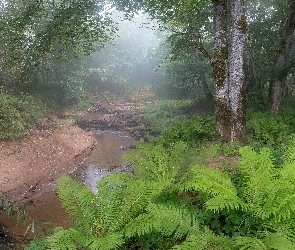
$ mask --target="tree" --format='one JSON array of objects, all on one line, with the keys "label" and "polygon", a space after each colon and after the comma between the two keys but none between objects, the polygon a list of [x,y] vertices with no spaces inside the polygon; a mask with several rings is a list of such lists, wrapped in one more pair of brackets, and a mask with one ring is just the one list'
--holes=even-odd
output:
[{"label": "tree", "polygon": [[[199,49],[210,62],[212,66],[215,82],[215,95],[214,93],[215,105],[216,129],[218,135],[222,140],[229,141],[233,141],[237,140],[243,142],[245,139],[245,104],[243,90],[243,59],[247,24],[244,9],[244,1],[216,0],[212,0],[210,7],[213,9],[214,22],[210,24],[214,26],[214,51],[213,56],[203,43],[202,39],[193,42],[194,46]],[[180,35],[189,37],[190,41],[187,45],[192,45],[192,37],[204,30],[204,23],[208,22],[208,6],[209,2],[205,0],[201,1],[189,1],[185,0],[179,1],[167,1],[149,0],[138,3],[147,12],[154,18],[175,27]],[[125,0],[113,1],[120,7],[134,8],[134,3],[127,6]],[[227,23],[231,20],[230,31]],[[230,43],[228,40],[229,33],[231,37]],[[230,4],[230,11],[228,11],[228,4]],[[204,11],[207,15],[202,15]],[[209,21],[211,16],[209,14]]]},{"label": "tree", "polygon": [[283,89],[283,83],[286,79],[292,66],[292,62],[294,62],[295,48],[295,41],[294,37],[295,25],[295,0],[289,0],[287,4],[288,11],[288,15],[282,32],[281,43],[279,50],[280,51],[275,65],[275,75],[274,79],[272,79],[269,92],[270,102],[269,109],[269,113],[273,114],[278,112],[281,101]]},{"label": "tree", "polygon": [[242,142],[245,141],[246,135],[246,108],[244,88],[244,54],[246,37],[247,25],[245,13],[244,8],[244,0],[232,0],[230,10],[231,8],[231,44],[229,54],[229,70],[228,74],[229,78],[229,97],[231,113],[231,131],[230,140],[233,141],[238,140]]},{"label": "tree", "polygon": [[246,7],[247,11],[248,27],[247,48],[245,60],[247,72],[246,76],[247,86],[247,91],[250,91],[250,98],[253,104],[260,103],[262,109],[267,110],[266,97],[268,93],[269,105],[268,110],[271,115],[278,112],[283,93],[288,85],[287,82],[291,79],[294,72],[294,1],[286,0],[276,1],[255,0],[248,1]]},{"label": "tree", "polygon": [[[9,89],[22,83],[28,82],[30,78],[40,71],[45,69],[49,61],[57,63],[71,60],[74,58],[80,58],[104,46],[104,44],[110,40],[116,30],[102,2],[94,0],[86,1],[79,0],[75,1],[62,0],[56,1],[33,1],[29,0],[16,2],[6,0],[3,4],[1,8],[0,30],[1,40],[0,46],[5,48],[1,54],[1,69],[4,69],[0,82]],[[13,72],[14,78],[10,79],[11,72]]]}]

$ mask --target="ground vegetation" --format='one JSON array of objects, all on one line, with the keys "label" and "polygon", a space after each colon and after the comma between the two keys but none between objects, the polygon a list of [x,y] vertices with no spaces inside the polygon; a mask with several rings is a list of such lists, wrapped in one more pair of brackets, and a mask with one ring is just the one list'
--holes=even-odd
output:
[{"label": "ground vegetation", "polygon": [[[1,2],[0,59],[0,138],[4,144],[29,134],[33,124],[43,129],[44,117],[59,108],[72,107],[87,98],[93,106],[87,111],[104,111],[103,116],[90,122],[95,128],[108,129],[114,124],[137,137],[141,142],[131,147],[136,149],[123,157],[132,169],[131,173],[110,174],[97,183],[96,193],[66,175],[57,180],[57,193],[72,222],[69,228],[58,227],[30,243],[25,249],[291,249],[295,246],[294,231],[295,202],[294,197],[295,132],[294,115],[294,0],[274,1],[255,0],[245,2],[241,0],[163,1],[154,0],[138,1],[75,1],[20,1],[16,3],[7,0]],[[10,215],[13,206],[4,196],[0,202]],[[33,135],[33,149],[38,147],[37,133],[36,129]],[[47,131],[53,131],[54,122],[45,123]],[[86,124],[82,117],[75,120],[81,126]],[[52,148],[53,161],[61,165]],[[114,39],[115,30],[121,30],[120,36]],[[112,19],[109,14],[124,11]],[[34,193],[37,186],[33,184],[30,190]],[[114,105],[126,107],[113,110]],[[157,63],[161,67],[153,74]]]}]

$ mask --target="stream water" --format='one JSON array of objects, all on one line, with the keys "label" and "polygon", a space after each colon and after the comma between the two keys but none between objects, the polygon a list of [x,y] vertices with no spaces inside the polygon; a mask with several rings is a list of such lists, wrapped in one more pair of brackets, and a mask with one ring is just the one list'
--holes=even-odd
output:
[{"label": "stream water", "polygon": [[90,189],[94,192],[96,192],[96,183],[102,178],[108,174],[113,173],[124,172],[129,171],[129,168],[122,158],[122,155],[130,150],[135,141],[132,137],[125,135],[118,131],[113,131],[110,130],[106,131],[96,131],[94,136],[98,142],[96,148],[92,154],[88,157],[81,167],[71,174],[72,177],[81,181],[86,187]]},{"label": "stream water", "polygon": [[[105,130],[93,130],[93,135],[97,141],[97,144],[95,149],[82,165],[72,173],[69,175],[80,181],[88,188],[96,192],[96,182],[108,174],[129,171],[128,167],[122,158],[122,155],[130,151],[135,141],[133,138],[119,131]],[[31,217],[40,225],[48,222],[52,223],[43,227],[47,228],[51,228],[59,226],[66,228],[70,227],[71,224],[67,215],[59,202],[56,192],[52,191],[38,197],[38,200],[30,204],[26,204],[25,208]],[[0,239],[0,250],[9,249],[19,250],[33,238],[27,231],[27,227],[16,225],[16,217],[1,216]]]}]

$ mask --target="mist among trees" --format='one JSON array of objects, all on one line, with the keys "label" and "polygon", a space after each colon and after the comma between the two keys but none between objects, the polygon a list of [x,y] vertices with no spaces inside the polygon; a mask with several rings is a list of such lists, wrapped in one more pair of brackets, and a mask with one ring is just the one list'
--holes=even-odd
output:
[{"label": "mist among trees", "polygon": [[[126,156],[126,161],[139,170],[132,175],[110,176],[98,183],[99,194],[94,194],[69,178],[63,177],[58,181],[59,195],[66,209],[73,216],[74,226],[68,230],[56,229],[52,235],[32,243],[27,249],[88,249],[294,249],[294,214],[295,210],[294,193],[294,152],[295,114],[294,110],[295,58],[295,0],[201,0],[197,1],[125,0],[50,0],[46,1],[20,0],[2,0],[0,10],[0,140],[12,140],[26,136],[34,126],[38,126],[49,110],[61,112],[66,109],[87,109],[95,96],[111,93],[122,99],[139,103],[146,108],[135,114],[144,125],[138,129],[144,133],[145,143],[140,144],[134,152]],[[76,202],[70,194],[70,190],[77,195]]]}]

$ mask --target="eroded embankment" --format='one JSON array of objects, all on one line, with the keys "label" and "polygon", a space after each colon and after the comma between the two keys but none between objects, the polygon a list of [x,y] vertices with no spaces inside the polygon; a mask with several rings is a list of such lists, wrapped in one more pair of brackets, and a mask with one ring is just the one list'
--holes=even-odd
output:
[{"label": "eroded embankment", "polygon": [[[46,130],[36,131],[30,136],[16,141],[8,142],[4,141],[0,142],[0,191],[6,193],[8,199],[12,201],[16,201],[28,211],[30,216],[39,226],[43,227],[42,223],[47,222],[52,222],[55,224],[46,226],[51,227],[61,226],[68,227],[70,222],[67,219],[67,215],[62,209],[55,192],[55,183],[57,178],[61,175],[73,172],[95,148],[96,141],[90,133],[83,130],[76,126],[69,124]],[[26,228],[32,221],[27,221],[26,226],[22,226],[22,221],[17,224],[17,217],[13,216],[9,218],[6,211],[0,211],[0,249],[23,249],[23,245],[35,236]]]},{"label": "eroded embankment", "polygon": [[92,135],[75,126],[68,125],[58,127],[48,130],[38,131],[33,135],[17,141],[9,142],[0,142],[0,190],[7,193],[8,198],[15,201],[27,201],[47,191],[54,189],[55,182],[58,176],[74,171],[77,167],[90,153],[94,149],[96,142]]},{"label": "eroded embankment", "polygon": [[[53,222],[45,228],[61,226],[65,228],[71,226],[67,215],[62,208],[55,190],[55,182],[60,175],[68,174],[81,181],[90,189],[95,190],[96,182],[107,173],[122,171],[125,166],[122,156],[126,151],[130,150],[135,140],[129,135],[135,123],[132,116],[126,115],[126,111],[134,108],[132,103],[118,102],[114,103],[96,102],[86,113],[82,123],[84,130],[69,124],[48,130],[38,131],[33,135],[18,141],[10,142],[0,142],[0,157],[1,161],[0,168],[0,190],[7,192],[8,198],[22,204],[36,223],[42,227],[44,222]],[[8,218],[6,212],[0,211],[0,222],[4,225],[0,229],[0,249],[21,249],[35,236],[27,232],[27,228],[16,224],[17,217]]]}]

